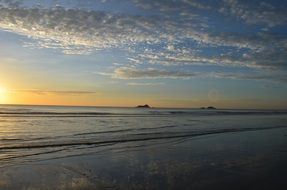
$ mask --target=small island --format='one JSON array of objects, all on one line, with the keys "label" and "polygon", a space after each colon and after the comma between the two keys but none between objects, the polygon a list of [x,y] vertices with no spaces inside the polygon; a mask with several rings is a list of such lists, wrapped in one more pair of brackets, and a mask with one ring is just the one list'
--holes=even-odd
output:
[{"label": "small island", "polygon": [[152,108],[147,104],[143,105],[138,105],[137,108]]},{"label": "small island", "polygon": [[209,107],[200,107],[200,109],[207,109],[211,110],[212,109],[216,109],[216,108],[212,106],[207,106]]}]

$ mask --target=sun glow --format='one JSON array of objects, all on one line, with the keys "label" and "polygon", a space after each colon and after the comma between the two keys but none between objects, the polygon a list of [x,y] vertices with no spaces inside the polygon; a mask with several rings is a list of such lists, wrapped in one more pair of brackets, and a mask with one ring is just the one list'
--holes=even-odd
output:
[{"label": "sun glow", "polygon": [[0,103],[7,103],[8,97],[8,92],[7,88],[0,86]]}]

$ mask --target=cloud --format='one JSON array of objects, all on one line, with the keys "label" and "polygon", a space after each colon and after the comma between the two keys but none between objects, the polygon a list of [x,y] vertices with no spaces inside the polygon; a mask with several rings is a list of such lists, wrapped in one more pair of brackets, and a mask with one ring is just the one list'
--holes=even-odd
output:
[{"label": "cloud", "polygon": [[0,8],[3,7],[17,7],[22,4],[22,0],[0,0]]},{"label": "cloud", "polygon": [[197,55],[188,50],[180,50],[179,48],[179,51],[171,52],[152,52],[154,51],[145,52],[136,55],[134,58],[130,59],[130,62],[138,64],[138,63],[142,63],[146,62],[151,64],[170,65],[178,65],[176,66],[185,65],[218,65],[227,66],[256,67],[255,62],[247,59],[241,58],[236,57],[236,58],[229,55],[207,56]]},{"label": "cloud", "polygon": [[49,48],[62,49],[64,53],[77,53],[81,54],[86,52],[88,53],[93,49],[104,49],[123,46],[129,44],[133,44],[143,42],[157,42],[160,40],[169,37],[161,34],[157,26],[157,22],[147,18],[138,16],[119,15],[115,15],[103,12],[95,11],[90,11],[70,9],[66,9],[59,7],[51,9],[27,8],[1,8],[0,13],[0,27],[2,30],[6,30],[30,37],[36,40],[37,43],[29,44],[27,46],[35,45],[36,47],[43,48]]},{"label": "cloud", "polygon": [[[272,42],[271,38],[264,38],[259,35],[245,35],[233,33],[219,32],[215,33],[207,30],[202,30],[203,26],[208,26],[208,18],[195,12],[189,6],[199,9],[210,6],[203,6],[202,1],[188,0],[173,1],[171,0],[150,0],[146,1],[140,0],[130,0],[137,6],[144,8],[160,8],[163,12],[175,10],[180,13],[176,18],[174,14],[168,13],[164,15],[148,16],[144,15],[138,16],[129,15],[125,13],[117,13],[109,12],[93,11],[82,9],[68,9],[59,6],[51,8],[31,8],[15,6],[11,8],[2,7],[0,13],[0,28],[30,37],[38,41],[26,44],[26,46],[32,47],[62,49],[65,54],[87,54],[94,50],[104,49],[118,47],[132,46],[140,43],[155,44],[165,41],[176,42],[184,42],[187,38],[200,43],[218,46],[229,46],[241,48],[258,49],[264,47]],[[225,5],[221,8],[221,12],[228,14],[241,13],[245,11],[235,11],[241,7],[237,1],[233,0],[225,1]],[[171,44],[168,48],[172,48]],[[282,21],[283,19],[277,19]]]},{"label": "cloud", "polygon": [[113,74],[114,73],[103,72],[99,72],[95,71],[97,72],[91,72],[98,75],[107,76],[112,76]]},{"label": "cloud", "polygon": [[56,95],[69,95],[73,96],[78,95],[92,95],[98,93],[94,91],[77,91],[61,90],[48,90],[32,89],[13,89],[15,90],[11,90],[11,92],[16,93],[31,93],[41,95],[53,94]]},{"label": "cloud", "polygon": [[197,76],[197,74],[196,73],[188,72],[174,71],[160,70],[152,68],[145,69],[141,70],[132,68],[122,67],[123,68],[119,68],[114,71],[114,78],[125,79],[139,79],[146,78],[150,79],[163,78],[171,78],[175,79],[176,78],[187,79]]},{"label": "cloud", "polygon": [[[244,80],[273,81],[287,83],[287,74],[283,72],[272,72],[268,71],[264,73],[262,72],[251,72],[247,73],[231,72],[225,73],[227,72],[208,72],[176,71],[171,71],[152,68],[144,69],[139,69],[124,67],[115,69],[114,73],[112,77],[120,79],[157,79],[161,78],[176,79],[190,79],[195,77],[200,78],[220,79],[235,80]],[[133,85],[139,84],[141,83],[129,83]],[[152,82],[147,84],[153,84]]]},{"label": "cloud", "polygon": [[[135,64],[144,63],[167,65],[210,65],[233,66],[241,67],[260,68],[269,69],[267,68],[278,69],[286,69],[287,65],[287,37],[280,35],[273,35],[260,33],[256,37],[243,40],[239,36],[237,40],[235,36],[231,37],[231,35],[225,37],[216,37],[212,39],[206,39],[206,43],[219,43],[211,49],[215,52],[211,55],[200,53],[205,51],[199,47],[198,49],[187,47],[177,47],[173,45],[172,46],[168,44],[165,48],[160,51],[150,50],[146,50],[139,52],[129,59],[131,63]],[[225,50],[224,52],[218,53],[218,48],[228,44],[229,44],[229,50]],[[244,50],[236,49],[240,47],[245,48]],[[218,38],[218,40],[214,39]]]},{"label": "cloud", "polygon": [[[185,37],[183,33],[188,27],[198,28],[203,22],[203,18],[189,12],[180,16],[174,20],[161,15],[148,16],[144,15],[131,15],[124,13],[105,12],[96,10],[76,9],[70,9],[59,6],[53,7],[30,7],[12,6],[10,2],[9,7],[4,6],[0,7],[0,29],[12,32],[32,38],[34,41],[25,43],[25,47],[38,48],[44,48],[59,49],[66,54],[89,54],[96,50],[115,48],[127,49],[141,43],[150,44],[157,44],[163,41],[173,41],[180,36]],[[191,1],[184,1],[177,3],[179,7],[188,3],[193,4]],[[162,1],[159,6],[163,6],[169,3]],[[144,2],[133,2],[142,4]],[[187,15],[189,22],[186,22]]]},{"label": "cloud", "polygon": [[[191,0],[171,1],[155,0],[151,1],[133,0],[136,5],[142,7],[162,7],[161,9],[167,11],[177,9],[181,14],[174,18],[174,14],[169,14],[172,18],[167,17],[166,15],[148,16],[136,16],[125,14],[118,14],[110,12],[90,11],[83,9],[67,9],[63,7],[45,8],[25,8],[17,6],[10,8],[2,7],[0,13],[0,29],[6,30],[27,36],[37,40],[32,43],[26,43],[26,47],[31,47],[61,49],[65,54],[89,54],[94,50],[98,50],[112,48],[127,48],[141,43],[150,44],[159,44],[165,41],[174,42],[183,42],[188,39],[196,41],[199,44],[205,44],[219,46],[229,46],[241,48],[258,49],[264,47],[273,41],[263,38],[259,35],[246,35],[231,33],[215,33],[202,30],[203,25],[207,25],[206,17],[194,13],[188,7],[190,6],[201,9],[194,4],[200,4],[200,2]],[[172,45],[168,45],[168,49],[172,50]]]},{"label": "cloud", "polygon": [[135,3],[135,5],[141,7],[145,9],[154,9],[159,10],[163,12],[182,11],[180,12],[184,11],[184,12],[191,8],[204,9],[211,9],[211,7],[209,5],[205,4],[201,1],[197,0],[183,0],[179,1],[169,0],[133,0],[131,1]]},{"label": "cloud", "polygon": [[[12,1],[2,0],[0,5],[0,29],[27,36],[33,39],[25,42],[25,47],[36,48],[49,48],[60,50],[66,54],[89,54],[98,50],[117,49],[126,53],[129,58],[129,63],[136,64],[144,63],[166,65],[213,65],[247,67],[258,69],[286,69],[287,51],[287,40],[286,35],[280,35],[280,33],[264,31],[260,32],[249,31],[245,32],[224,30],[212,22],[214,18],[210,15],[221,13],[228,16],[233,16],[250,24],[264,24],[268,26],[286,25],[287,18],[285,8],[279,8],[269,4],[260,2],[258,7],[252,4],[244,4],[244,1],[230,0],[218,1],[214,4],[207,1],[191,0],[123,0],[142,10],[136,15],[128,11],[102,11],[72,6],[65,7],[57,6],[53,7],[43,6],[28,7],[20,6],[23,1],[17,0]],[[93,5],[97,2],[110,3],[111,7],[117,1],[113,0],[99,1],[90,1],[84,1]],[[210,48],[211,55],[201,53],[205,48]],[[103,72],[97,74],[106,75],[112,74]],[[242,28],[249,28],[245,24]],[[207,9],[211,14],[206,14]]]},{"label": "cloud", "polygon": [[268,26],[269,27],[273,27],[279,25],[286,25],[287,21],[287,8],[283,6],[279,7],[281,8],[276,7],[276,8],[272,5],[262,1],[257,1],[253,6],[249,4],[244,3],[244,1],[232,0],[224,0],[224,6],[220,8],[220,12],[224,13],[227,15],[232,15],[244,21],[249,24],[264,24]]},{"label": "cloud", "polygon": [[268,71],[265,73],[261,72],[249,73],[212,73],[208,74],[208,77],[223,79],[236,80],[254,80],[263,81],[261,80],[268,81],[272,81],[286,83],[287,81],[287,74],[283,72],[272,72]]},{"label": "cloud", "polygon": [[165,84],[160,82],[152,83],[140,83],[136,82],[138,83],[134,82],[127,83],[128,86],[158,86],[163,85]]}]

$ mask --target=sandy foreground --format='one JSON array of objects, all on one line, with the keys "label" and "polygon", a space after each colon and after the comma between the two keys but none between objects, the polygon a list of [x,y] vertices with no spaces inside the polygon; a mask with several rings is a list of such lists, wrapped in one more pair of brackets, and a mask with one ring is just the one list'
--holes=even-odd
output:
[{"label": "sandy foreground", "polygon": [[104,151],[97,151],[97,147],[93,147],[94,152],[86,155],[65,156],[54,158],[45,159],[45,155],[41,155],[41,159],[34,160],[28,157],[18,162],[10,163],[1,166],[0,171],[0,190],[33,190],[40,189],[69,190],[110,189],[223,189],[285,189],[287,184],[287,128],[274,129],[207,135],[198,137],[167,140],[158,140],[141,143],[130,148],[125,144],[122,149],[121,144],[111,145]]}]

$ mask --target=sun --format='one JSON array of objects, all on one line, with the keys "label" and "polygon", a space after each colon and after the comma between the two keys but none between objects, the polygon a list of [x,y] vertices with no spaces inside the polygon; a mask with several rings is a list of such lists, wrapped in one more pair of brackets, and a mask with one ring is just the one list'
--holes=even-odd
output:
[{"label": "sun", "polygon": [[6,88],[2,86],[0,86],[0,103],[3,103],[1,104],[6,103],[7,103],[8,97],[8,92],[7,88]]}]

